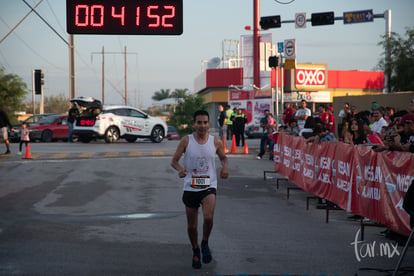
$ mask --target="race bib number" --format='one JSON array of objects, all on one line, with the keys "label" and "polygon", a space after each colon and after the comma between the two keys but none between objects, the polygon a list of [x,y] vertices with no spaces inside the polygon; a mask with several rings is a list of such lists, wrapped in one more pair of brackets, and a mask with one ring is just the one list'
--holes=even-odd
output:
[{"label": "race bib number", "polygon": [[208,176],[193,176],[191,180],[191,186],[194,188],[200,189],[205,188],[210,186],[210,177]]}]

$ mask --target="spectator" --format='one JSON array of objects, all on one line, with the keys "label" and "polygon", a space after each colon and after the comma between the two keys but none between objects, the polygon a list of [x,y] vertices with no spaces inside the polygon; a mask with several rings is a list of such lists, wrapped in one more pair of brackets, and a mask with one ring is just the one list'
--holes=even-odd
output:
[{"label": "spectator", "polygon": [[299,136],[299,129],[297,125],[297,121],[295,119],[291,119],[289,123],[287,128],[286,129],[286,133],[294,136]]},{"label": "spectator", "polygon": [[327,109],[327,114],[328,112],[329,118],[327,128],[335,134],[335,119],[333,113],[334,112],[333,107],[329,106]]},{"label": "spectator", "polygon": [[285,108],[283,115],[283,121],[286,126],[288,125],[291,119],[293,114],[294,114],[294,111],[290,104],[291,103],[286,103],[284,104]]},{"label": "spectator", "polygon": [[291,118],[292,119],[294,119],[296,114],[296,113],[299,109],[298,105],[295,103],[292,105],[293,112]]},{"label": "spectator", "polygon": [[324,105],[319,105],[318,109],[319,113],[318,116],[322,121],[322,122],[326,125],[324,126],[328,128],[329,124],[329,117],[328,113],[327,113]]},{"label": "spectator", "polygon": [[344,141],[345,135],[347,133],[350,131],[350,124],[348,120],[344,118],[342,124],[342,133],[340,135],[340,140],[343,141]]},{"label": "spectator", "polygon": [[366,136],[364,130],[364,122],[361,120],[355,118],[351,121],[350,130],[344,136],[344,142],[349,144],[356,145],[361,144],[365,144],[367,143]]},{"label": "spectator", "polygon": [[402,132],[403,130],[403,126],[398,124],[401,120],[404,115],[408,114],[408,111],[404,110],[400,110],[400,111],[395,112],[393,120],[391,124],[391,125],[395,125],[398,132]]},{"label": "spectator", "polygon": [[305,125],[306,119],[312,115],[311,111],[308,107],[307,109],[307,102],[304,100],[302,100],[301,103],[301,107],[295,114],[295,115],[294,119],[297,120],[297,123],[300,130],[302,130],[303,129]]},{"label": "spectator", "polygon": [[357,115],[357,109],[355,105],[352,105],[350,109],[350,120],[352,121]]},{"label": "spectator", "polygon": [[76,119],[79,115],[79,111],[76,105],[76,103],[73,103],[72,102],[71,107],[68,112],[68,119],[67,119],[69,131],[68,138],[68,142],[73,142],[73,125]]},{"label": "spectator", "polygon": [[374,100],[371,104],[371,111],[372,111],[376,110],[380,108],[379,104],[375,101]]},{"label": "spectator", "polygon": [[21,155],[22,153],[22,146],[24,142],[25,146],[25,147],[27,151],[27,147],[30,141],[30,135],[29,137],[30,131],[28,128],[28,124],[29,123],[23,122],[21,127],[19,131],[20,133],[20,137],[19,150],[18,155]]},{"label": "spectator", "polygon": [[378,152],[386,150],[405,151],[409,152],[414,153],[414,113],[409,113],[404,115],[401,120],[397,125],[403,128],[403,131],[399,133],[395,129],[391,128],[388,129],[385,138],[386,142],[384,146],[380,145],[376,145],[373,149],[374,151]]},{"label": "spectator", "polygon": [[6,146],[6,152],[3,154],[10,154],[10,148],[8,136],[8,126],[11,130],[12,128],[12,126],[6,113],[6,112],[1,109],[0,110],[0,127],[2,131],[3,139]]},{"label": "spectator", "polygon": [[[393,121],[395,113],[395,108],[388,106],[387,105],[385,115],[387,122],[391,123]],[[388,117],[388,121],[387,119]]]},{"label": "spectator", "polygon": [[236,141],[236,146],[240,146],[240,141],[241,143],[242,148],[243,147],[245,143],[244,130],[245,132],[245,125],[247,122],[247,118],[242,109],[238,108],[236,112],[232,114],[232,118],[234,118],[233,123],[233,129]]},{"label": "spectator", "polygon": [[233,115],[233,111],[230,107],[230,105],[226,105],[226,109],[225,113],[226,117],[224,123],[226,126],[226,136],[227,140],[231,140],[232,139],[233,131],[233,123],[231,119],[232,113]]},{"label": "spectator", "polygon": [[[349,112],[349,103],[347,102],[345,103],[344,104],[344,108],[339,111],[338,116],[339,121],[338,126],[338,134],[341,134],[342,132],[342,123],[344,118],[348,116]],[[340,138],[342,138],[341,136]]]},{"label": "spectator", "polygon": [[219,112],[217,120],[219,132],[219,138],[222,139],[224,132],[224,123],[226,115],[225,114],[223,105],[219,105],[218,110]]},{"label": "spectator", "polygon": [[260,151],[256,158],[256,159],[261,160],[264,154],[265,154],[265,149],[267,143],[270,151],[270,155],[269,159],[273,159],[273,147],[274,143],[273,139],[271,139],[268,135],[273,133],[276,127],[276,121],[273,117],[269,112],[269,110],[265,110],[265,117],[263,117],[260,121],[260,127],[262,127],[263,131],[260,143]]},{"label": "spectator", "polygon": [[381,128],[388,125],[386,121],[383,117],[383,113],[381,109],[379,108],[378,108],[374,110],[372,116],[374,121],[372,126],[371,129],[372,132],[376,132],[378,135],[381,131]]},{"label": "spectator", "polygon": [[317,123],[323,124],[319,117],[313,117],[311,116],[306,119],[306,120],[304,128],[299,131],[299,136],[306,138],[313,136],[314,130],[316,126]]},{"label": "spectator", "polygon": [[284,125],[280,125],[278,128],[278,132],[281,133],[286,133],[287,128],[288,127]]},{"label": "spectator", "polygon": [[317,122],[313,130],[313,136],[307,138],[307,143],[313,142],[317,143],[322,142],[332,141],[336,141],[336,138],[332,131],[326,128],[324,124],[320,122]]}]

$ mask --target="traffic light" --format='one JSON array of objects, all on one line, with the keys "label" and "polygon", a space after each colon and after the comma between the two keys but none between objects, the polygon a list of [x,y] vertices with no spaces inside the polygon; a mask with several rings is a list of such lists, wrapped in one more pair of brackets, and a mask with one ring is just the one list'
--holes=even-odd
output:
[{"label": "traffic light", "polygon": [[260,21],[260,25],[262,29],[279,28],[281,27],[281,17],[278,15],[274,16],[261,17]]},{"label": "traffic light", "polygon": [[324,12],[322,13],[315,13],[311,14],[311,22],[312,26],[329,25],[335,24],[334,23],[335,19],[334,16],[334,12]]},{"label": "traffic light", "polygon": [[41,94],[42,92],[42,87],[44,83],[44,75],[41,69],[38,69],[34,70],[34,86],[35,94]]},{"label": "traffic light", "polygon": [[278,67],[279,65],[279,60],[278,56],[269,56],[269,67],[274,68]]}]

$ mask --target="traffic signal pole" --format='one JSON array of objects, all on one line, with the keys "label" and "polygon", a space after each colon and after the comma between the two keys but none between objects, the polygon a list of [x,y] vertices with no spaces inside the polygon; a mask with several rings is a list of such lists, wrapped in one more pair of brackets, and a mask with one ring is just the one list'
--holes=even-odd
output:
[{"label": "traffic signal pole", "polygon": [[[260,80],[260,0],[254,0],[253,15],[253,70],[253,87],[257,87],[259,88],[261,87]],[[256,88],[254,88],[255,90],[256,91]],[[256,92],[255,93],[256,96]]]}]

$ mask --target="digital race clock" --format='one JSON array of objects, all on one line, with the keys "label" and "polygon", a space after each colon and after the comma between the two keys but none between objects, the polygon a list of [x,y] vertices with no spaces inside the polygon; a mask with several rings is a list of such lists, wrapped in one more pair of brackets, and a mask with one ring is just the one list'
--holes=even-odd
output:
[{"label": "digital race clock", "polygon": [[181,35],[183,31],[183,0],[66,0],[67,22],[67,32],[70,34],[86,34],[149,35]]}]

